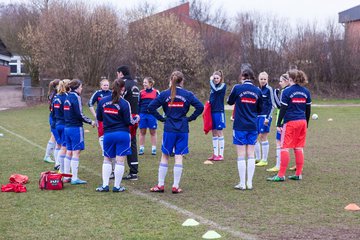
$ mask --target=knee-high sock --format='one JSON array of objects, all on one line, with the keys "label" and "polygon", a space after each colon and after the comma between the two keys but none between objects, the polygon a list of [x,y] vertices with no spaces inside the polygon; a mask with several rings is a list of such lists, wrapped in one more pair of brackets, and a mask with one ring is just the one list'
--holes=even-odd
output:
[{"label": "knee-high sock", "polygon": [[241,157],[239,157],[238,156],[237,161],[238,172],[240,180],[240,185],[243,187],[247,186],[246,185],[246,165],[245,158]]},{"label": "knee-high sock", "polygon": [[280,169],[278,173],[279,178],[280,177],[284,177],[290,160],[290,155],[288,149],[281,149],[281,158]]},{"label": "knee-high sock", "polygon": [[119,188],[121,183],[121,182],[124,172],[125,166],[124,168],[124,163],[120,163],[116,162],[115,167],[114,173],[115,177],[114,182],[114,187]]},{"label": "knee-high sock", "polygon": [[58,154],[58,159],[60,166],[60,172],[63,173],[64,173],[64,159],[66,156],[67,155],[62,155]]},{"label": "knee-high sock", "polygon": [[67,156],[66,156],[64,160],[64,172],[62,173],[70,173],[71,159],[71,157]]},{"label": "knee-high sock", "polygon": [[219,155],[224,156],[224,150],[225,142],[224,137],[220,137],[218,138],[219,146]]},{"label": "knee-high sock", "polygon": [[303,149],[296,149],[294,150],[295,156],[296,168],[296,172],[295,174],[296,176],[300,176],[302,173],[302,171],[304,163],[304,158]]},{"label": "knee-high sock", "polygon": [[265,142],[261,142],[262,152],[262,160],[267,161],[269,150],[269,142],[267,141],[263,141]]},{"label": "knee-high sock", "polygon": [[252,188],[252,183],[255,170],[255,159],[253,158],[249,158],[247,162],[247,186],[250,188]]},{"label": "knee-high sock", "polygon": [[60,164],[58,160],[58,156],[59,158],[58,154],[60,150],[61,149],[56,147],[54,151],[55,166],[61,165]]},{"label": "knee-high sock", "polygon": [[102,152],[102,156],[104,156],[104,147],[103,146],[104,136],[100,136],[98,140],[99,140],[99,144],[101,148]]},{"label": "knee-high sock", "polygon": [[167,174],[168,166],[168,164],[162,163],[160,163],[158,171],[158,185],[160,186],[164,186],[165,178]]},{"label": "knee-high sock", "polygon": [[174,173],[174,180],[173,187],[179,188],[179,184],[181,179],[183,169],[183,165],[181,164],[175,164],[174,167],[173,171]]},{"label": "knee-high sock", "polygon": [[78,158],[72,157],[71,160],[71,166],[72,180],[77,180],[78,178],[78,174],[79,160]]},{"label": "knee-high sock", "polygon": [[260,144],[258,140],[255,145],[255,158],[256,160],[260,160],[261,158],[260,151],[261,153],[260,148]]},{"label": "knee-high sock", "polygon": [[279,170],[280,168],[280,147],[277,147],[276,150],[276,166]]},{"label": "knee-high sock", "polygon": [[53,153],[55,146],[55,142],[51,142],[49,141],[47,145],[45,154],[44,158],[46,158],[50,156],[51,154],[52,153]]},{"label": "knee-high sock", "polygon": [[213,137],[212,140],[213,145],[213,149],[214,155],[218,156],[219,154],[219,146],[218,146],[219,144],[218,137]]},{"label": "knee-high sock", "polygon": [[103,181],[102,186],[104,187],[109,185],[109,181],[112,170],[112,164],[110,159],[110,161],[106,160],[103,161],[102,170],[102,179]]}]

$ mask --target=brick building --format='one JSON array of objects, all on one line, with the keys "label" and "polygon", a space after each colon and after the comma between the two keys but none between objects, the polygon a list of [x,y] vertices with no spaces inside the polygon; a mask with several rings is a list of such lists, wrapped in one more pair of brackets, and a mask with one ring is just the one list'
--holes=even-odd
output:
[{"label": "brick building", "polygon": [[0,85],[6,85],[8,76],[10,73],[10,67],[9,65],[10,59],[12,55],[7,49],[5,45],[0,38]]},{"label": "brick building", "polygon": [[340,23],[344,24],[345,30],[345,41],[346,39],[348,45],[355,51],[360,51],[360,5],[359,5],[352,8],[346,10],[339,13],[339,23]]}]

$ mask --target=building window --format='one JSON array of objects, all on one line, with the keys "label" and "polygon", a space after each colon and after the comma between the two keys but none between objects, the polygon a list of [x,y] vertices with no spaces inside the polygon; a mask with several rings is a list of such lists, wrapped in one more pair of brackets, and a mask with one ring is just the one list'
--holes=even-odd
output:
[{"label": "building window", "polygon": [[10,73],[13,74],[17,74],[17,66],[15,65],[10,65]]}]

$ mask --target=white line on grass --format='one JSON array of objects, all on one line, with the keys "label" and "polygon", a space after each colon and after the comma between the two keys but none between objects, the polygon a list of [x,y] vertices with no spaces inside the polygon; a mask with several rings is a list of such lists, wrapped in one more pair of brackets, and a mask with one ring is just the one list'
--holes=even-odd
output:
[{"label": "white line on grass", "polygon": [[[217,223],[187,210],[165,201],[140,191],[133,189],[128,191],[133,194],[139,196],[160,204],[167,208],[174,210],[179,213],[188,217],[193,218],[197,220],[201,223],[215,228],[222,231],[229,233],[235,237],[239,237],[243,239],[257,239],[256,236],[251,235],[243,232],[234,230],[229,227],[223,226]],[[40,149],[42,150],[46,150],[45,148],[37,144],[18,134],[1,126],[0,128],[9,133]],[[100,176],[102,175],[98,173],[87,167],[79,166],[84,170],[96,176],[102,177]]]}]

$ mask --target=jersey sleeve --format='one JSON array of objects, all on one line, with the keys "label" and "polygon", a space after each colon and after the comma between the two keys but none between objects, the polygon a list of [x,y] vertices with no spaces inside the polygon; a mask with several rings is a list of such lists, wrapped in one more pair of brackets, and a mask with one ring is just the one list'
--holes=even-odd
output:
[{"label": "jersey sleeve", "polygon": [[235,90],[236,84],[232,89],[230,94],[227,100],[227,102],[230,106],[231,105],[235,104],[236,99],[237,95],[236,97],[236,92]]},{"label": "jersey sleeve", "polygon": [[94,105],[97,101],[97,95],[98,91],[96,91],[96,93],[95,91],[89,100],[88,105],[89,107],[93,107]]},{"label": "jersey sleeve", "polygon": [[156,110],[161,106],[162,106],[163,97],[161,93],[159,96],[150,102],[147,109],[149,113],[153,115],[156,119],[162,122],[166,121],[165,120],[165,118],[159,114],[160,113]]},{"label": "jersey sleeve", "polygon": [[188,119],[189,122],[195,120],[196,120],[197,117],[202,113],[204,109],[204,105],[198,100],[194,94],[191,95],[191,99],[190,103],[193,107],[194,105],[195,110]]}]

